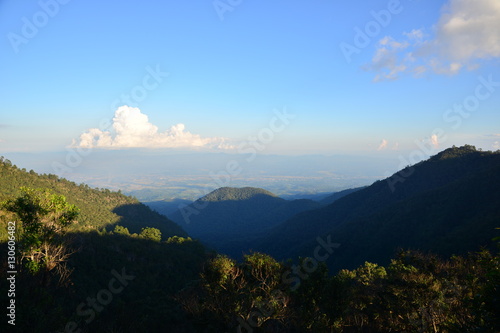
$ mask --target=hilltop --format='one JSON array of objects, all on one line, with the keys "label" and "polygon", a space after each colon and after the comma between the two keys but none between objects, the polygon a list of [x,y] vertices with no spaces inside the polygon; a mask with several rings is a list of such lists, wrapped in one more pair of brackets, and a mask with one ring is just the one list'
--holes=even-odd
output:
[{"label": "hilltop", "polygon": [[259,196],[264,197],[272,197],[277,198],[276,195],[266,190],[259,188],[250,187],[236,188],[227,187],[223,187],[213,191],[199,199],[200,202],[209,202],[232,201],[238,201],[254,199]]}]

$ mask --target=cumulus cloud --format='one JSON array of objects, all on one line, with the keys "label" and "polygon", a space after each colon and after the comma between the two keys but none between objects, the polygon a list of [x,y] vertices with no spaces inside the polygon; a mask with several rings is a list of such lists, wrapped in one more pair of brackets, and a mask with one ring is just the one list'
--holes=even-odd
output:
[{"label": "cumulus cloud", "polygon": [[397,79],[404,73],[410,73],[418,77],[427,72],[451,75],[456,74],[462,70],[472,70],[478,68],[482,60],[500,57],[500,0],[450,0],[442,9],[441,16],[429,34],[425,29],[417,29],[404,33],[400,40],[387,36],[380,40],[377,45],[377,49],[371,63],[364,67],[367,71],[377,72],[374,81],[391,80]]},{"label": "cumulus cloud", "polygon": [[388,142],[386,139],[382,139],[382,140],[377,149],[377,150],[381,151],[379,150],[383,150],[387,148]]},{"label": "cumulus cloud", "polygon": [[500,150],[500,143],[499,139],[500,137],[500,133],[495,133],[491,134],[486,134],[483,136],[488,145],[491,145],[491,148],[494,150]]},{"label": "cumulus cloud", "polygon": [[500,57],[500,2],[497,0],[452,0],[445,10],[438,23],[437,30],[436,47],[442,48],[441,52],[447,56],[459,62],[461,62],[476,58]]},{"label": "cumulus cloud", "polygon": [[407,66],[399,60],[399,52],[407,48],[409,43],[399,43],[390,37],[386,37],[379,41],[379,46],[374,57],[373,57],[371,66],[366,67],[370,70],[376,71],[378,73],[374,80],[376,81],[397,79],[400,72],[404,72],[407,68]]},{"label": "cumulus cloud", "polygon": [[436,134],[435,134],[433,135],[432,135],[430,139],[431,143],[434,147],[434,148],[438,148],[439,147],[439,143],[438,138]]},{"label": "cumulus cloud", "polygon": [[227,139],[217,137],[211,138],[204,138],[197,134],[193,134],[187,131],[184,124],[178,124],[163,132],[159,132],[158,127],[149,122],[148,116],[142,113],[140,109],[127,106],[121,106],[116,111],[113,119],[112,130],[93,128],[89,129],[81,135],[78,143],[74,142],[73,146],[85,148],[199,148],[222,149],[232,149],[233,147],[227,143]]}]

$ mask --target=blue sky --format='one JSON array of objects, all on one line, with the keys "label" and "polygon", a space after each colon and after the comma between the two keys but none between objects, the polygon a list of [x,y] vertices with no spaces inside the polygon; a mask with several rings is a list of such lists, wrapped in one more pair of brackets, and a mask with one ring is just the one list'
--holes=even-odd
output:
[{"label": "blue sky", "polygon": [[[416,141],[440,151],[451,145],[474,144],[484,149],[500,149],[500,5],[498,0],[418,0],[362,1],[290,0],[284,1],[236,0],[176,2],[170,1],[137,1],[115,2],[63,0],[19,1],[0,1],[0,152],[30,152],[61,151],[69,147],[128,149],[136,147],[239,152],[237,147],[252,137],[265,136],[277,112],[287,112],[295,117],[266,139],[262,152],[278,154],[322,154],[353,153],[357,154],[406,155],[419,148]],[[459,113],[453,106],[464,104],[469,109]],[[99,125],[107,119],[113,123],[109,126]]]}]

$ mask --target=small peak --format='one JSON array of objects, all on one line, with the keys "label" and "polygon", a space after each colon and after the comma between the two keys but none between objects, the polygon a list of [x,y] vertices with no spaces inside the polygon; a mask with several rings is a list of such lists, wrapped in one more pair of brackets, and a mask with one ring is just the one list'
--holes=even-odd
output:
[{"label": "small peak", "polygon": [[276,195],[266,190],[260,188],[248,187],[239,188],[229,187],[222,187],[217,189],[198,200],[205,201],[211,201],[209,202],[218,201],[233,201],[244,200],[249,199],[258,195],[264,195],[273,197],[277,197]]},{"label": "small peak", "polygon": [[465,146],[458,147],[454,146],[443,151],[434,156],[432,159],[437,160],[442,160],[455,158],[459,158],[479,152],[475,146],[471,145],[463,145]]}]

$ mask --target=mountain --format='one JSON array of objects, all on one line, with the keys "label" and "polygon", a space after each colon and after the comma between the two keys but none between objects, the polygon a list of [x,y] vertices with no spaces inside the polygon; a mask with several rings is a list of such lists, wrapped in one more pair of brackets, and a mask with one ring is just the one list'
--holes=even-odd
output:
[{"label": "mountain", "polygon": [[170,216],[172,220],[179,224],[192,236],[197,238],[220,251],[238,257],[244,252],[248,252],[248,245],[252,243],[254,238],[262,237],[268,230],[298,213],[320,207],[319,203],[305,199],[289,201],[278,197],[272,193],[263,189],[250,187],[238,188],[222,187],[197,200],[191,204],[181,208]]},{"label": "mountain", "polygon": [[239,188],[223,187],[211,192],[200,199],[199,201],[204,202],[215,202],[236,201],[253,200],[257,198],[261,198],[262,200],[266,200],[266,197],[271,198],[279,198],[271,192],[260,188],[255,188],[251,187]]},{"label": "mountain", "polygon": [[[0,324],[0,331],[13,332],[136,332],[140,331],[157,332],[163,331],[176,332],[194,331],[185,313],[175,298],[176,294],[198,278],[207,256],[206,249],[202,244],[187,237],[185,231],[172,221],[150,209],[133,198],[105,189],[93,189],[84,184],[77,184],[51,174],[39,174],[19,168],[0,156],[0,203],[20,196],[22,187],[49,189],[53,193],[64,196],[67,202],[81,210],[76,223],[71,225],[65,233],[38,233],[36,237],[44,245],[38,249],[25,246],[30,240],[21,226],[25,226],[22,218],[0,205],[0,260],[3,264],[0,273],[2,281],[14,275],[7,275],[7,241],[14,236],[14,245],[19,254],[15,263],[16,273],[14,278],[18,287],[10,292],[7,283],[0,283],[0,292],[4,295],[10,294],[15,300],[17,320],[14,325]],[[161,230],[163,242],[138,235],[143,227],[153,227]],[[35,258],[43,254],[45,258],[30,265],[29,257]],[[16,221],[17,230],[11,230],[10,221]],[[21,253],[30,251],[30,256],[22,258]],[[44,265],[46,257],[51,264]],[[126,228],[114,229],[118,225]],[[20,318],[32,318],[27,321]]]},{"label": "mountain", "polygon": [[370,186],[339,199],[328,206],[311,211],[300,213],[270,230],[255,248],[281,259],[303,256],[312,256],[318,244],[317,236],[340,245],[328,261],[328,265],[334,269],[355,267],[367,261],[385,264],[398,248],[409,248],[433,252],[445,256],[478,250],[481,246],[492,247],[493,230],[499,226],[500,214],[500,152],[485,152],[476,150],[474,146],[453,147],[415,165],[404,169],[384,180],[378,181]]},{"label": "mountain", "polygon": [[355,192],[361,189],[366,188],[364,187],[359,187],[357,188],[353,188],[333,193],[325,197],[319,201],[320,203],[324,205],[328,205],[345,196]]},{"label": "mountain", "polygon": [[94,189],[85,184],[77,184],[52,174],[38,174],[32,170],[20,169],[9,160],[0,157],[0,202],[8,198],[18,196],[22,186],[37,188],[46,188],[66,197],[69,203],[76,205],[81,211],[77,224],[72,225],[72,231],[89,230],[98,230],[102,228],[112,229],[116,225],[127,227],[131,233],[139,233],[143,227],[153,227],[159,229],[165,239],[171,236],[187,236],[186,232],[176,224],[164,216],[152,210],[134,198],[106,189]]}]

